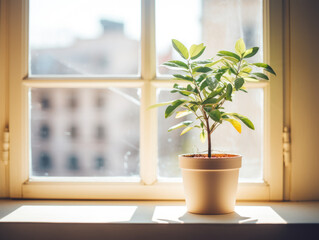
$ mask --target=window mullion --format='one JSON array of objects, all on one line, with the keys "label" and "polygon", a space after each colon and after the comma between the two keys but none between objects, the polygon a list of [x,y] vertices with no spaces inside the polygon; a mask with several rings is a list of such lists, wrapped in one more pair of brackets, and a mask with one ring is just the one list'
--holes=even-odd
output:
[{"label": "window mullion", "polygon": [[141,77],[147,81],[154,79],[156,76],[156,62],[155,39],[155,0],[142,0],[142,5],[141,3],[142,8],[141,15],[142,13],[141,22]]},{"label": "window mullion", "polygon": [[156,110],[148,110],[150,105],[156,102],[156,89],[151,86],[151,81],[156,77],[155,30],[155,0],[142,0],[142,14],[141,59],[141,76],[144,82],[142,89],[141,105],[140,130],[141,135],[140,142],[140,173],[142,182],[148,185],[155,183],[157,176],[157,131]]}]

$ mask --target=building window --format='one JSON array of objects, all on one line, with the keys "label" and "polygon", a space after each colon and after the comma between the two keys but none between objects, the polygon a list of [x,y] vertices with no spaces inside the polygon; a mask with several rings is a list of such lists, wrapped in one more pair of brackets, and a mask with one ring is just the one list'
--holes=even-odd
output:
[{"label": "building window", "polygon": [[50,136],[50,129],[48,125],[47,124],[43,124],[40,129],[40,135],[42,139],[48,139]]},{"label": "building window", "polygon": [[104,94],[100,91],[97,91],[96,94],[96,98],[95,102],[96,101],[95,103],[97,108],[99,109],[103,109],[104,105],[105,105],[105,101],[103,95]]},{"label": "building window", "polygon": [[99,125],[98,125],[96,129],[96,139],[101,140],[103,140],[105,137],[105,131],[103,126]]},{"label": "building window", "polygon": [[73,155],[71,155],[68,159],[68,163],[67,165],[69,170],[74,171],[76,171],[80,169],[79,160],[77,156]]},{"label": "building window", "polygon": [[105,160],[103,156],[98,156],[95,160],[95,168],[96,170],[100,170],[104,169],[105,165]]},{"label": "building window", "polygon": [[72,126],[71,125],[70,130],[68,134],[70,135],[71,139],[75,140],[76,138],[77,140],[78,134],[78,128],[76,126]]},{"label": "building window", "polygon": [[67,104],[69,109],[74,110],[76,109],[78,105],[78,101],[74,93],[72,92],[70,96],[69,97],[68,102]]},{"label": "building window", "polygon": [[53,166],[53,164],[51,156],[48,152],[42,151],[38,156],[38,161],[36,162],[35,163],[33,167],[35,175],[40,175],[49,176],[49,174],[52,170]]},{"label": "building window", "polygon": [[50,108],[51,107],[49,98],[47,96],[43,96],[41,99],[41,104],[42,110],[45,110]]}]

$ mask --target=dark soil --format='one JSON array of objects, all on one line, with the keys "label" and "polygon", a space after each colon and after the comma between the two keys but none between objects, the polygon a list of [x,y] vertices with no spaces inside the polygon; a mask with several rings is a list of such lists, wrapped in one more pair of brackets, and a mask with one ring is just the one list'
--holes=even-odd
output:
[{"label": "dark soil", "polygon": [[[213,154],[212,153],[211,158],[222,158],[235,157],[238,155],[230,154]],[[187,155],[183,155],[186,157],[193,157],[208,158],[208,154],[191,154]]]}]

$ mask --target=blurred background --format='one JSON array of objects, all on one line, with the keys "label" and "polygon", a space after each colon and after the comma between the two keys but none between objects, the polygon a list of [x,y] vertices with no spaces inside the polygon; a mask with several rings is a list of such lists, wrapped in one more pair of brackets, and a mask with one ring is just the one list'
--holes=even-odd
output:
[{"label": "blurred background", "polygon": [[[57,89],[31,88],[30,93],[31,163],[31,176],[116,176],[135,177],[139,175],[139,159],[140,117],[140,89],[131,88],[83,89]],[[137,0],[120,0],[116,1],[100,0],[54,1],[30,0],[29,52],[30,66],[30,76],[140,76],[140,65],[141,3]],[[236,39],[243,37],[247,47],[260,46],[260,51],[251,61],[259,62],[263,60],[262,49],[263,44],[262,25],[262,0],[256,0],[161,0],[156,2],[156,43],[157,75],[161,77],[169,77],[170,71],[160,66],[164,61],[180,58],[171,48],[171,39],[176,38],[189,47],[191,44],[204,42],[207,47],[203,59],[213,56],[220,50],[233,50]],[[234,97],[234,103],[227,103],[228,111],[233,111],[248,116],[255,125],[256,130],[252,131],[243,126],[242,134],[238,134],[228,122],[218,128],[213,136],[213,150],[217,152],[229,151],[243,155],[243,167],[240,173],[240,178],[248,180],[262,179],[263,143],[263,128],[264,95],[262,88],[249,89],[249,94],[241,93]],[[181,119],[164,119],[164,107],[158,109],[158,174],[160,178],[171,178],[180,177],[177,159],[178,154],[204,151],[207,147],[199,141],[199,132],[192,131],[180,137],[180,131],[167,132],[168,128]],[[171,100],[175,97],[168,89],[157,88],[157,98],[159,102]]]}]

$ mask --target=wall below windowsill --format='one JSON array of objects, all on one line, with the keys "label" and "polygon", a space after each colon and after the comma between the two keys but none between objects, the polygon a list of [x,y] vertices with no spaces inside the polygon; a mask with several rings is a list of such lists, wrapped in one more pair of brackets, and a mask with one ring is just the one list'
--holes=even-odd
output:
[{"label": "wall below windowsill", "polygon": [[235,212],[223,215],[199,215],[187,213],[185,203],[180,201],[60,201],[38,200],[0,200],[0,239],[91,239],[184,239],[204,239],[208,237],[212,239],[233,239],[266,239],[297,239],[314,234],[319,234],[319,202],[240,202],[236,204]]}]

